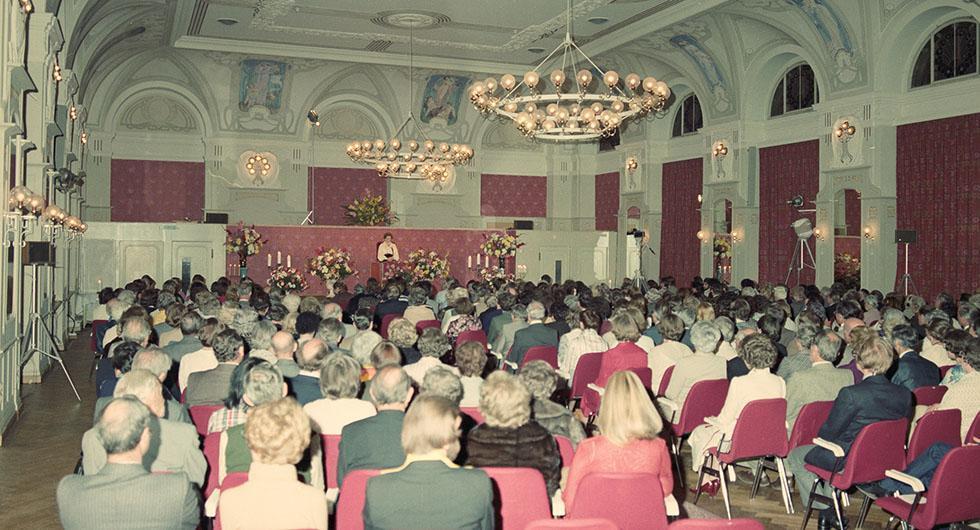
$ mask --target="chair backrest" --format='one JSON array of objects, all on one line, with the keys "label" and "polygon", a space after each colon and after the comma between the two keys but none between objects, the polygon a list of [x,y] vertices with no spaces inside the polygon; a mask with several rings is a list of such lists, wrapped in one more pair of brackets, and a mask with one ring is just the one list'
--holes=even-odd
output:
[{"label": "chair backrest", "polygon": [[795,422],[790,436],[788,449],[791,451],[799,446],[812,444],[812,440],[818,436],[819,429],[826,421],[833,406],[833,401],[818,401],[809,403],[803,406],[800,411]]},{"label": "chair backrest", "polygon": [[834,476],[832,485],[840,489],[849,489],[852,485],[877,481],[885,478],[885,471],[889,469],[904,469],[905,463],[904,443],[908,429],[908,420],[904,418],[894,420],[880,421],[864,426],[851,446],[844,468],[839,474]]},{"label": "chair backrest", "polygon": [[99,352],[99,346],[97,343],[97,329],[105,324],[108,321],[103,319],[101,320],[92,320],[91,325],[90,348],[93,353]]},{"label": "chair backrest", "polygon": [[222,433],[217,432],[206,435],[204,439],[202,451],[208,466],[208,473],[206,478],[203,497],[207,499],[218,484],[218,472],[220,444],[220,438]]},{"label": "chair backrest", "polygon": [[207,431],[208,423],[212,414],[224,407],[221,405],[198,405],[189,407],[189,413],[192,421],[196,428],[199,435],[203,436],[207,435]]},{"label": "chair backrest", "polygon": [[935,443],[942,442],[954,447],[961,445],[960,434],[962,412],[958,409],[949,409],[945,410],[938,410],[927,413],[919,419],[914,428],[908,446],[906,462],[910,463],[923,452]]},{"label": "chair backrest", "polygon": [[664,396],[667,388],[671,379],[674,369],[674,365],[672,365],[666,369],[660,380],[656,395],[659,396]]},{"label": "chair backrest", "polygon": [[558,351],[556,347],[552,346],[533,346],[528,349],[521,364],[523,366],[532,361],[537,360],[543,360],[557,370],[558,368]]},{"label": "chair backrest", "polygon": [[[221,483],[220,491],[226,491],[241,485],[248,481],[249,475],[247,472],[234,472],[226,475],[224,479]],[[213,522],[212,530],[221,530],[222,526],[221,520],[220,503],[220,498],[219,501],[219,507]]]},{"label": "chair backrest", "polygon": [[939,385],[937,386],[926,386],[915,388],[913,392],[915,399],[915,404],[921,406],[929,406],[941,402],[943,397],[948,389],[946,386]]},{"label": "chair backrest", "polygon": [[564,530],[571,529],[594,530],[619,530],[615,523],[607,519],[598,519],[594,518],[588,519],[553,519],[549,518],[531,522],[526,528],[526,530]]},{"label": "chair backrest", "polygon": [[[980,475],[980,446],[964,446],[952,449],[943,458],[935,472],[927,493],[927,501],[913,519],[913,524],[918,528],[930,528],[936,525],[980,519],[980,488],[975,487],[976,477]],[[920,517],[926,520],[920,522]]]},{"label": "chair backrest", "polygon": [[953,368],[954,364],[950,364],[952,365],[948,365],[940,367],[939,366],[941,377],[941,378],[945,378],[945,377],[949,371]]},{"label": "chair backrest", "polygon": [[975,417],[967,433],[966,437],[963,441],[964,444],[970,443],[976,438],[980,438],[980,412]]},{"label": "chair backrest", "polygon": [[652,383],[652,370],[648,367],[631,367],[627,369],[637,374],[644,388],[651,389]]},{"label": "chair backrest", "polygon": [[765,530],[764,524],[754,519],[742,518],[740,519],[723,520],[717,519],[684,519],[676,521],[669,526],[669,530],[712,530],[717,529],[740,530]]},{"label": "chair backrest", "polygon": [[468,329],[459,333],[455,342],[457,345],[472,341],[481,343],[485,349],[488,348],[488,340],[484,330],[474,330]]},{"label": "chair backrest", "polygon": [[391,322],[397,318],[401,318],[402,315],[398,314],[387,314],[382,317],[380,326],[379,333],[383,338],[388,339],[388,330]]},{"label": "chair backrest", "polygon": [[379,474],[379,470],[355,470],[346,474],[341,488],[336,507],[336,528],[348,530],[363,530],[363,511],[366,495],[366,486],[368,479]]},{"label": "chair backrest", "polygon": [[604,335],[610,331],[612,330],[612,325],[611,321],[607,319],[602,322],[600,326],[599,335]]},{"label": "chair backrest", "polygon": [[640,473],[591,473],[582,478],[576,493],[573,505],[566,507],[566,518],[572,519],[593,518],[602,518],[612,520],[621,530],[632,530],[636,529],[653,530],[668,528],[662,488],[657,475]]},{"label": "chair backrest", "polygon": [[785,423],[787,404],[785,399],[781,398],[756,400],[745,405],[738,417],[731,438],[730,450],[726,453],[719,453],[719,459],[727,463],[750,458],[769,456],[785,457],[788,452],[788,441],[786,433]]},{"label": "chair backrest", "polygon": [[321,435],[322,448],[323,454],[324,476],[328,488],[335,488],[339,487],[337,483],[337,468],[340,439],[341,435]]},{"label": "chair backrest", "polygon": [[485,422],[485,419],[482,413],[478,407],[460,407],[460,412],[465,414],[471,417],[477,424],[481,424]]},{"label": "chair backrest", "polygon": [[582,355],[577,362],[573,375],[571,387],[571,398],[580,398],[586,389],[588,384],[592,383],[596,380],[601,364],[601,358],[602,352],[595,352]]},{"label": "chair backrest", "polygon": [[575,450],[571,440],[567,437],[559,435],[555,435],[554,438],[555,438],[561,459],[561,464],[564,469],[571,466]]},{"label": "chair backrest", "polygon": [[550,503],[543,475],[537,469],[521,467],[487,467],[481,469],[487,473],[493,482],[495,497],[494,502],[497,513],[497,528],[505,530],[523,530],[531,521],[551,517]]},{"label": "chair backrest", "polygon": [[676,436],[683,436],[692,432],[695,428],[703,423],[705,418],[711,416],[717,416],[720,412],[727,397],[729,385],[729,380],[725,379],[699,381],[693,385],[682,407],[680,415],[676,424],[672,424],[672,429]]},{"label": "chair backrest", "polygon": [[424,320],[416,323],[416,330],[420,335],[425,329],[432,328],[440,328],[442,323],[438,320]]}]

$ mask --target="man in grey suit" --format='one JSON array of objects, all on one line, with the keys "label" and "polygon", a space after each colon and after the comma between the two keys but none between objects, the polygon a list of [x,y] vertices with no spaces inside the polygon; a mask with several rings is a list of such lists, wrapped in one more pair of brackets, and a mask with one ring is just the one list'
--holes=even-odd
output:
[{"label": "man in grey suit", "polygon": [[486,331],[489,344],[495,344],[504,326],[512,321],[511,311],[516,302],[515,296],[508,291],[504,291],[497,295],[498,306],[501,312],[491,320],[489,325]]},{"label": "man in grey suit", "polygon": [[492,343],[492,351],[500,354],[506,356],[513,345],[517,331],[521,330],[528,327],[527,318],[527,307],[522,304],[515,304],[510,311],[511,322],[504,324],[500,333],[498,334],[496,342]]},{"label": "man in grey suit", "polygon": [[[147,452],[143,456],[143,466],[154,472],[183,473],[193,482],[199,486],[203,484],[207,466],[205,459],[198,447],[199,442],[196,430],[193,425],[163,419],[165,404],[161,391],[161,386],[156,376],[146,370],[134,369],[121,378],[115,389],[114,398],[128,396],[138,398],[153,414],[149,423],[151,438]],[[107,463],[107,454],[97,436],[97,427],[85,432],[82,439],[83,468],[86,475],[96,475]]]},{"label": "man in grey suit", "polygon": [[116,528],[171,529],[194,529],[200,521],[200,500],[197,492],[184,474],[152,474],[143,467],[143,458],[151,444],[150,421],[152,412],[135,397],[121,397],[113,400],[103,411],[96,426],[96,434],[107,454],[107,462],[97,474],[89,476],[70,475],[62,479],[57,488],[57,501],[61,524],[66,530]]},{"label": "man in grey suit", "polygon": [[185,393],[185,402],[188,407],[200,405],[221,405],[228,395],[232,374],[244,357],[244,342],[241,336],[233,329],[227,329],[217,334],[212,340],[212,346],[218,366],[210,370],[193,373],[189,376]]},{"label": "man in grey suit", "polygon": [[377,410],[377,415],[346,425],[343,429],[338,451],[337,478],[338,484],[342,484],[344,476],[350,471],[358,469],[378,469],[394,467],[403,463],[405,456],[400,437],[406,409],[414,393],[411,379],[401,367],[388,365],[380,369],[372,380],[370,394]]},{"label": "man in grey suit", "polygon": [[515,332],[513,345],[508,354],[508,361],[520,366],[528,349],[535,346],[552,346],[558,348],[558,335],[556,330],[543,324],[546,314],[545,306],[541,303],[534,300],[527,307],[527,316],[528,326]]},{"label": "man in grey suit", "polygon": [[201,350],[203,346],[197,334],[204,324],[204,319],[198,314],[194,312],[189,312],[180,320],[180,328],[182,336],[181,340],[166,345],[163,349],[173,360],[175,363],[179,364],[182,357],[187,354]]},{"label": "man in grey suit", "polygon": [[813,362],[811,358],[811,348],[814,344],[817,336],[822,330],[821,326],[808,318],[804,313],[797,321],[797,331],[792,348],[795,352],[788,355],[780,362],[776,373],[786,381],[795,373],[810,368]]},{"label": "man in grey suit", "polygon": [[807,404],[819,401],[834,401],[840,390],[854,383],[850,370],[834,368],[833,362],[839,354],[844,342],[834,331],[822,330],[817,335],[809,349],[810,357],[812,364],[810,368],[793,373],[786,382],[787,416],[788,431],[792,433],[793,427],[801,409]]}]

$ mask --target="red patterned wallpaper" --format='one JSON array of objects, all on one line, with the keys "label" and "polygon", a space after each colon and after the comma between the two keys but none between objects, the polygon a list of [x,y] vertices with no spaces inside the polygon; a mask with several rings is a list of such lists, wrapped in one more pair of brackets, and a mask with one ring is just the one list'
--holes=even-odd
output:
[{"label": "red patterned wallpaper", "polygon": [[373,169],[351,168],[312,168],[308,178],[308,208],[314,208],[314,225],[346,225],[346,206],[356,199],[363,197],[366,189],[372,194],[388,197],[387,180],[378,176],[377,172]]},{"label": "red patterned wallpaper", "polygon": [[619,171],[595,175],[595,229],[599,231],[616,231],[618,227],[618,215],[620,204],[620,176]]},{"label": "red patterned wallpaper", "polygon": [[547,177],[539,176],[527,176],[488,174],[481,174],[481,215],[503,217],[547,217]]},{"label": "red patterned wallpaper", "polygon": [[[391,232],[402,259],[406,259],[409,253],[419,248],[434,250],[449,258],[451,273],[458,279],[464,282],[475,278],[477,270],[467,271],[467,256],[474,255],[474,268],[476,267],[475,256],[485,235],[496,231],[490,230],[418,229],[383,227],[301,226],[256,226],[257,230],[268,242],[263,248],[260,254],[249,259],[249,276],[257,282],[264,284],[268,280],[267,255],[271,254],[274,265],[277,252],[281,252],[284,265],[289,254],[292,259],[292,266],[298,270],[305,272],[305,261],[314,255],[320,246],[345,248],[351,253],[358,275],[347,280],[349,286],[366,281],[371,275],[371,267],[376,261],[377,244],[383,239],[384,233]],[[324,288],[320,281],[307,274],[310,289],[305,294],[323,294]],[[237,256],[228,255],[226,259],[226,274],[230,277],[236,273],[238,264]],[[514,259],[509,259],[508,270],[513,273]]]},{"label": "red patterned wallpaper", "polygon": [[702,192],[703,158],[698,158],[667,163],[663,164],[662,179],[662,215],[660,260],[661,268],[660,277],[673,276],[679,288],[689,286],[692,279],[700,274],[700,242],[696,236],[701,224],[697,195]]},{"label": "red patterned wallpaper", "polygon": [[[759,213],[759,281],[777,283],[784,282],[797,237],[789,226],[793,221],[805,216],[814,221],[814,213],[802,213],[785,203],[797,194],[802,194],[806,202],[803,208],[811,210],[819,187],[819,140],[813,140],[759,149],[759,188],[760,192]],[[801,277],[801,283],[812,284],[815,280],[814,270],[806,268]],[[811,249],[815,251],[812,237],[809,242]],[[795,272],[790,281],[795,284]]]},{"label": "red patterned wallpaper", "polygon": [[182,220],[186,218],[194,221],[202,220],[205,194],[204,185],[205,166],[203,162],[186,162],[113,159],[111,163],[111,185],[110,189],[111,221],[126,222],[169,222]]},{"label": "red patterned wallpaper", "polygon": [[[955,298],[960,292],[973,291],[980,285],[980,169],[980,113],[905,125],[897,127],[897,228],[918,231],[917,243],[910,245],[909,270],[918,292],[929,300],[940,291],[950,292]],[[899,245],[898,276],[904,273],[904,245]],[[883,244],[892,244],[892,234],[881,234]]]}]

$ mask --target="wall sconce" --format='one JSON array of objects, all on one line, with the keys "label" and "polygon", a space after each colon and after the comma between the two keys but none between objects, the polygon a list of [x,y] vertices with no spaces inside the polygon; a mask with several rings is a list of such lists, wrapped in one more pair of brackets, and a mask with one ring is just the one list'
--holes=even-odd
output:
[{"label": "wall sconce", "polygon": [[742,241],[742,239],[740,235],[737,231],[733,230],[730,234],[731,239],[733,244],[738,243]]},{"label": "wall sconce", "polygon": [[627,172],[632,173],[636,171],[638,167],[638,161],[635,156],[631,156],[626,159],[626,168]]},{"label": "wall sconce", "polygon": [[87,144],[89,136],[88,133],[83,131],[80,135],[80,143],[83,145]]},{"label": "wall sconce", "polygon": [[863,234],[865,239],[872,240],[876,239],[875,238],[872,228],[869,226],[865,226],[863,230]]},{"label": "wall sconce", "polygon": [[849,121],[845,120],[838,125],[835,129],[834,133],[836,138],[837,138],[842,142],[846,142],[850,140],[852,136],[856,133],[856,127],[849,123]]},{"label": "wall sconce", "polygon": [[24,14],[30,14],[33,10],[33,5],[31,0],[20,0],[21,9]]},{"label": "wall sconce", "polygon": [[815,236],[817,240],[821,240],[821,241],[825,239],[825,235],[821,229],[819,228],[815,228],[814,231],[814,236]]},{"label": "wall sconce", "polygon": [[55,62],[53,66],[52,77],[55,82],[59,82],[63,80],[62,71],[59,63]]},{"label": "wall sconce", "polygon": [[700,230],[696,233],[696,237],[703,243],[707,242],[709,238],[709,234],[704,230]]},{"label": "wall sconce", "polygon": [[722,158],[728,155],[729,150],[726,144],[725,145],[723,141],[719,141],[714,144],[712,151],[713,156],[717,158]]},{"label": "wall sconce", "polygon": [[72,105],[69,109],[68,116],[71,121],[75,121],[78,117],[78,110],[76,106]]}]

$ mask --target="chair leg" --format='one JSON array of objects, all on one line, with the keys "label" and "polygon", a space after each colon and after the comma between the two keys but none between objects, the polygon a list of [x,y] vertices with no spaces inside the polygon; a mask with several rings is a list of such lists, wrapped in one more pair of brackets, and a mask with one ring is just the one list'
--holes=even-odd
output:
[{"label": "chair leg", "polygon": [[820,478],[814,482],[807,502],[803,520],[801,527],[801,530],[805,530],[811,515],[813,501],[817,486],[821,482]]},{"label": "chair leg", "polygon": [[684,476],[680,454],[680,442],[679,438],[671,436],[672,443],[675,469],[676,469],[676,477],[682,488],[685,488],[684,480]]},{"label": "chair leg", "polygon": [[750,499],[754,499],[756,496],[760,486],[762,476],[764,472],[764,468],[763,465],[765,457],[760,457],[755,471],[753,483],[750,495]]},{"label": "chair leg", "polygon": [[699,471],[699,475],[697,481],[695,498],[693,502],[696,506],[701,495],[701,486],[709,464],[710,454],[709,455],[705,455],[705,457],[701,467]]},{"label": "chair leg", "polygon": [[842,512],[840,499],[838,495],[839,491],[835,488],[831,487],[831,499],[834,510],[839,526],[839,528],[844,529],[843,514]]},{"label": "chair leg", "polygon": [[731,508],[726,471],[726,464],[720,463],[720,468],[719,478],[723,500],[725,505],[727,518],[732,520]]},{"label": "chair leg", "polygon": [[795,512],[793,505],[792,497],[784,464],[783,459],[777,456],[774,458],[777,468],[779,476],[782,497],[788,514],[794,514]]},{"label": "chair leg", "polygon": [[862,504],[857,521],[856,526],[858,529],[862,528],[870,510],[871,504],[871,498],[865,494]]}]

